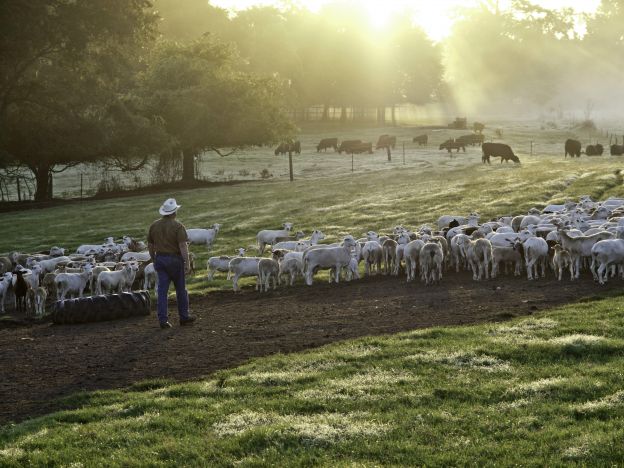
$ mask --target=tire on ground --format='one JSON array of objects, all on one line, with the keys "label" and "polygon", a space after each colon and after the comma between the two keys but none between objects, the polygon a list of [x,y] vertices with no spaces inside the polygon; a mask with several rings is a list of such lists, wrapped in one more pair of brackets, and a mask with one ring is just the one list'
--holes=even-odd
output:
[{"label": "tire on ground", "polygon": [[95,296],[73,299],[68,299],[63,302],[58,301],[53,305],[52,319],[55,324],[90,323],[94,322],[114,320],[136,316],[149,315],[151,307],[151,303],[150,296],[148,291],[138,291],[136,292],[126,292],[118,294],[104,295]]}]

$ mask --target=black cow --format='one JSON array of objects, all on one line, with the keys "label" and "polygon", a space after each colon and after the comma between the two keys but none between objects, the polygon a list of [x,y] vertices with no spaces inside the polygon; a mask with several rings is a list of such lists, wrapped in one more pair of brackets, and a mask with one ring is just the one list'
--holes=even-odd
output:
[{"label": "black cow", "polygon": [[465,145],[463,142],[453,139],[449,139],[442,143],[439,148],[440,150],[445,149],[449,152],[447,153],[452,154],[452,150],[455,149],[459,152],[460,148],[465,152]]},{"label": "black cow", "polygon": [[413,143],[418,143],[420,147],[421,146],[427,146],[428,140],[428,135],[426,134],[422,134],[424,135],[420,135],[413,138]]},{"label": "black cow", "polygon": [[275,149],[274,153],[276,156],[279,155],[288,154],[289,152],[299,154],[301,153],[301,145],[299,140],[295,141],[291,140],[289,141],[283,142]]},{"label": "black cow", "polygon": [[570,156],[571,157],[580,157],[581,153],[581,150],[582,146],[580,141],[571,139],[567,139],[565,143],[565,154],[564,158],[566,158],[569,154]]},{"label": "black cow", "polygon": [[386,148],[390,147],[394,150],[396,143],[396,136],[392,136],[385,134],[380,136],[377,142],[375,150],[376,149]]},{"label": "black cow", "polygon": [[619,145],[615,144],[610,146],[610,154],[613,156],[621,156],[623,153],[624,155],[624,143],[623,145]]},{"label": "black cow", "polygon": [[327,139],[322,139],[318,145],[317,146],[317,152],[319,152],[322,150],[326,151],[327,148],[334,148],[334,152],[338,150],[338,138],[325,138]]},{"label": "black cow", "polygon": [[351,147],[356,146],[362,143],[362,141],[360,140],[346,140],[342,142],[338,148],[339,155],[343,152],[350,153],[351,151]]},{"label": "black cow", "polygon": [[585,150],[585,154],[588,156],[600,156],[602,155],[604,150],[603,145],[599,144],[595,144],[597,145],[587,145],[586,149]]},{"label": "black cow", "polygon": [[482,156],[482,161],[485,165],[485,163],[491,164],[490,157],[501,157],[501,164],[504,160],[507,162],[512,161],[516,163],[520,163],[519,159],[514,153],[510,146],[505,144],[499,143],[483,143],[482,148],[483,153]]}]

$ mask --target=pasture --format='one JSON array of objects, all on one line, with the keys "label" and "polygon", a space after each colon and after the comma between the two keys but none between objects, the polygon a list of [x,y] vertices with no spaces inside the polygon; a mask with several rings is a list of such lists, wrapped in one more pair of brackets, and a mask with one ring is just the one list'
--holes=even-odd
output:
[{"label": "pasture", "polygon": [[[210,284],[204,279],[207,256],[233,253],[235,248],[254,246],[256,232],[291,220],[297,230],[321,229],[331,242],[348,233],[358,236],[371,228],[383,233],[400,223],[413,228],[436,220],[441,214],[479,212],[482,219],[525,212],[529,209],[589,194],[594,200],[624,195],[621,159],[609,156],[562,160],[562,134],[541,139],[543,148],[552,143],[552,151],[528,156],[528,149],[515,149],[523,164],[482,165],[480,149],[472,148],[452,159],[443,152],[429,148],[418,165],[415,157],[404,167],[398,149],[390,164],[383,152],[355,157],[367,161],[353,173],[315,161],[323,171],[294,181],[268,180],[128,198],[71,203],[47,209],[0,214],[3,228],[0,252],[44,250],[55,244],[73,250],[78,244],[126,234],[142,239],[162,200],[173,195],[182,206],[178,217],[189,228],[223,224],[211,253],[196,245],[198,273],[190,280],[191,307],[199,317],[197,328],[162,333],[153,317],[59,329],[44,324],[21,329],[0,328],[0,341],[11,349],[11,402],[30,401],[15,419],[2,410],[6,422],[65,408],[70,408],[0,429],[0,465],[95,464],[105,458],[110,465],[138,464],[291,465],[412,464],[573,464],[624,464],[621,375],[624,340],[619,280],[599,288],[587,275],[578,283],[504,278],[476,284],[466,275],[452,276],[430,289],[418,282],[406,285],[403,278],[372,278],[349,284],[286,287],[264,296],[251,291],[252,279],[237,297],[222,273]],[[27,355],[30,386],[38,369],[46,368],[49,384],[41,383],[29,398],[19,396],[29,390],[20,383],[20,355]],[[296,354],[282,354],[356,337],[364,337]],[[155,366],[160,350],[172,355]],[[327,153],[321,161],[350,158]],[[233,368],[251,357],[277,353]],[[460,327],[456,325],[485,321],[489,323]],[[66,396],[79,389],[98,390]],[[97,380],[118,373],[118,379]]]}]

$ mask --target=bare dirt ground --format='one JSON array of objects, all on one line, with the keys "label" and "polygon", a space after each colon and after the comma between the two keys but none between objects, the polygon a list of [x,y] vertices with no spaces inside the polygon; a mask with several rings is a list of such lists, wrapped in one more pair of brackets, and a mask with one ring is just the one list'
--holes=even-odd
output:
[{"label": "bare dirt ground", "polygon": [[621,284],[613,282],[601,288],[588,278],[573,282],[550,279],[530,282],[523,278],[500,278],[476,283],[466,274],[445,276],[440,285],[427,287],[419,283],[408,284],[397,278],[377,277],[340,285],[317,284],[313,287],[298,286],[260,295],[250,288],[238,294],[224,291],[192,300],[192,311],[199,318],[193,327],[179,327],[174,313],[172,330],[161,330],[154,315],[111,322],[61,326],[48,323],[25,326],[0,325],[0,405],[0,424],[15,422],[63,408],[58,399],[80,391],[123,387],[150,378],[181,380],[200,378],[216,370],[235,366],[253,357],[298,351],[350,338],[398,332],[418,328],[505,320],[513,317],[621,289]]}]

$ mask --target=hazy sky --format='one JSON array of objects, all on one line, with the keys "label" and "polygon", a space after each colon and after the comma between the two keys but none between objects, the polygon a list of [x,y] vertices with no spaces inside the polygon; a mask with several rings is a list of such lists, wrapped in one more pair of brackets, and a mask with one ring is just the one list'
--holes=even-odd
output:
[{"label": "hazy sky", "polygon": [[[357,2],[369,15],[373,25],[380,28],[384,27],[393,13],[407,11],[413,16],[414,21],[422,27],[432,39],[439,40],[445,37],[449,33],[455,16],[454,11],[459,7],[472,6],[481,2],[478,0],[358,0]],[[601,0],[533,0],[533,2],[548,8],[558,8],[569,7],[580,13],[590,13],[596,10]],[[279,0],[210,0],[211,4],[232,10],[243,9],[257,5],[272,5],[279,6],[285,2]],[[292,2],[301,5],[311,10],[315,11],[330,0],[296,0]],[[504,9],[510,0],[499,0],[499,7]],[[496,0],[490,0],[492,4]]]}]

